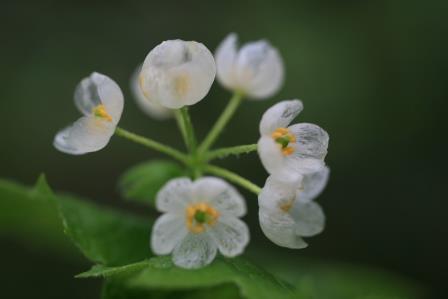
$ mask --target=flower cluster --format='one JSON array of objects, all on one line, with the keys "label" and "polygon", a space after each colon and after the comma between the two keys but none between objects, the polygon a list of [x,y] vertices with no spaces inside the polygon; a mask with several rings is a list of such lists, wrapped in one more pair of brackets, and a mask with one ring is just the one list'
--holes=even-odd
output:
[{"label": "flower cluster", "polygon": [[[186,154],[154,140],[140,136],[117,127],[123,110],[124,98],[119,86],[107,76],[95,72],[82,80],[74,92],[75,104],[84,116],[58,133],[54,140],[54,147],[63,152],[76,155],[97,151],[105,147],[114,133],[135,142],[168,155],[184,164],[191,177],[172,178],[160,189],[155,199],[155,207],[162,213],[153,226],[151,237],[151,250],[158,255],[172,254],[172,260],[177,266],[191,269],[203,267],[212,262],[218,252],[227,257],[233,257],[242,253],[249,242],[249,229],[241,219],[246,213],[245,199],[228,181],[239,185],[258,195],[260,225],[266,237],[279,246],[291,248],[304,248],[308,244],[301,238],[315,235],[323,231],[325,219],[322,209],[313,200],[322,192],[328,180],[329,170],[324,161],[327,152],[329,135],[317,125],[306,123],[290,124],[303,109],[303,103],[297,99],[281,101],[267,110],[262,117],[259,125],[260,137],[257,143],[213,150],[209,150],[244,98],[255,100],[267,99],[276,93],[283,83],[284,71],[282,59],[277,49],[265,40],[249,43],[238,49],[236,34],[229,34],[218,47],[214,56],[203,44],[192,41],[172,40],[164,42],[152,49],[131,78],[131,89],[138,105],[147,115],[158,120],[175,118],[188,149]],[[222,85],[234,93],[226,108],[201,144],[197,143],[187,107],[195,104],[205,98],[216,77]],[[269,175],[263,188],[228,170],[209,164],[213,159],[257,150],[261,161]],[[203,176],[204,172],[215,176]]]}]

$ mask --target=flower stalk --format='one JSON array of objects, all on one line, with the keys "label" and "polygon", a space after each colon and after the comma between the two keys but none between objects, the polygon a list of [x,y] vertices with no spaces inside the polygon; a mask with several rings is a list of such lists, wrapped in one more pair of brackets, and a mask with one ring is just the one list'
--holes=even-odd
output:
[{"label": "flower stalk", "polygon": [[221,177],[241,186],[242,187],[248,190],[257,195],[261,192],[261,188],[255,184],[241,176],[235,173],[223,168],[211,165],[207,165],[204,167],[204,171],[211,174]]}]

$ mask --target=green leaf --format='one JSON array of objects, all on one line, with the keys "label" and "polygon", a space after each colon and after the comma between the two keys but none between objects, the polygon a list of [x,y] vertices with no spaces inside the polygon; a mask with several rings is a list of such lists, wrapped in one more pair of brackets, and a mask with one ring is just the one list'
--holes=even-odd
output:
[{"label": "green leaf", "polygon": [[175,290],[189,290],[201,288],[209,288],[219,286],[232,284],[237,286],[244,298],[263,299],[280,298],[293,298],[294,290],[291,286],[284,282],[279,280],[267,272],[261,269],[243,258],[238,258],[230,259],[219,257],[210,265],[204,268],[196,270],[188,270],[179,268],[173,265],[171,258],[167,256],[155,257],[137,264],[115,268],[96,266],[91,270],[80,275],[80,277],[95,277],[99,276],[110,277],[118,274],[127,275],[125,283],[127,287],[132,288],[154,290],[164,289]]},{"label": "green leaf", "polygon": [[154,205],[155,196],[162,186],[171,179],[177,177],[184,175],[184,170],[177,164],[171,161],[159,160],[153,160],[155,161],[146,162],[135,166],[123,174],[119,181],[119,188],[124,198],[137,201],[145,204]]},{"label": "green leaf", "polygon": [[107,265],[122,265],[142,260],[151,256],[151,252],[149,246],[149,239],[151,230],[152,220],[133,216],[129,214],[98,206],[92,203],[71,197],[66,196],[58,200],[60,213],[63,220],[64,228],[65,232],[90,261]]}]

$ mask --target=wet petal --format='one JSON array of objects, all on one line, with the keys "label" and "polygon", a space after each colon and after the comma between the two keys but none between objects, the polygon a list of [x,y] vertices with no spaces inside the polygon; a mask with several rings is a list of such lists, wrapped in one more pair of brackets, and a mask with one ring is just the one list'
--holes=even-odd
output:
[{"label": "wet petal", "polygon": [[295,222],[295,233],[299,235],[304,237],[308,237],[313,236],[322,232],[324,228],[325,224],[325,217],[322,209],[317,203],[313,202],[303,202],[298,200],[291,211],[291,215]]},{"label": "wet petal", "polygon": [[297,140],[294,146],[294,156],[300,158],[307,158],[324,159],[327,153],[329,138],[328,133],[318,126],[313,124],[305,123],[300,123],[288,127],[291,133],[295,135]]},{"label": "wet petal", "polygon": [[303,109],[303,103],[299,100],[285,100],[287,101],[282,101],[276,104],[271,107],[264,113],[260,123],[260,134],[263,135],[271,134],[273,132],[278,128],[286,128],[290,123]]},{"label": "wet petal", "polygon": [[213,239],[206,233],[202,233],[198,234],[189,233],[180,243],[179,245],[175,247],[172,258],[175,265],[184,268],[191,269],[195,269],[203,267],[211,263],[215,257],[217,252],[217,246]]},{"label": "wet petal", "polygon": [[100,150],[106,146],[114,133],[115,127],[112,123],[104,120],[98,119],[92,116],[84,116],[79,119],[70,126],[58,132],[54,139],[53,146],[60,151],[68,154],[79,155]]},{"label": "wet petal", "polygon": [[303,179],[301,185],[301,189],[299,193],[299,196],[302,201],[308,201],[312,200],[318,196],[319,196],[326,186],[328,181],[330,171],[328,167],[324,166],[319,171],[305,175],[304,174]]},{"label": "wet petal", "polygon": [[203,99],[208,92],[214,80],[216,73],[216,68],[213,56],[210,52],[203,44],[191,41],[188,42],[180,40],[172,40],[164,42],[156,47],[149,53],[144,62],[140,76],[140,82],[142,90],[146,98],[157,102],[166,108],[177,109],[188,105],[192,105]]},{"label": "wet petal", "polygon": [[107,113],[112,116],[112,121],[115,125],[119,122],[123,109],[124,101],[124,97],[120,88],[111,78],[102,74],[94,72],[90,76],[83,79],[76,88],[74,97],[76,106],[84,115],[88,116],[92,114],[94,108],[101,104],[105,106]]},{"label": "wet petal", "polygon": [[231,33],[224,39],[218,47],[216,51],[215,56],[217,71],[217,78],[220,83],[225,87],[231,89],[236,89],[237,87],[236,77],[235,70],[235,66],[237,54],[237,36],[235,33]]},{"label": "wet petal", "polygon": [[246,212],[246,205],[243,198],[235,188],[222,179],[213,177],[204,177],[194,182],[194,200],[200,202],[202,201],[207,202],[213,206],[221,215],[228,215],[236,217],[242,217]]},{"label": "wet petal", "polygon": [[233,217],[228,217],[224,216],[219,218],[219,221],[211,228],[209,233],[213,238],[218,246],[219,251],[225,256],[229,257],[233,257],[242,253],[247,245],[249,241],[249,230],[247,226],[244,222],[237,218]]},{"label": "wet petal", "polygon": [[188,232],[185,225],[185,218],[175,214],[166,213],[158,218],[153,226],[151,237],[151,245],[152,251],[156,254],[161,255],[168,254],[172,252],[176,245],[178,245],[187,234]]},{"label": "wet petal", "polygon": [[131,90],[139,108],[149,116],[154,119],[159,120],[165,120],[171,118],[173,115],[173,111],[159,104],[159,103],[145,97],[140,87],[139,81],[139,77],[141,66],[139,66],[131,78]]},{"label": "wet petal", "polygon": [[156,206],[159,211],[164,212],[168,212],[180,215],[184,215],[186,207],[192,200],[192,188],[193,184],[189,178],[177,178],[171,180],[162,187],[158,193],[156,197]]},{"label": "wet petal", "polygon": [[283,82],[284,71],[283,64],[281,57],[277,50],[271,46],[269,42],[263,40],[255,42],[249,43],[242,47],[238,55],[236,66],[237,66],[237,75],[238,81],[248,96],[257,99],[263,99],[271,96],[278,91]]}]

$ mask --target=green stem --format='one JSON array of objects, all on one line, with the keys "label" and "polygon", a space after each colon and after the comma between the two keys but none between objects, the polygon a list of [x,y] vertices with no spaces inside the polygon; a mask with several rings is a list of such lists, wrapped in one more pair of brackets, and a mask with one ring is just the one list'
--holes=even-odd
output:
[{"label": "green stem", "polygon": [[199,152],[202,153],[206,152],[213,144],[216,140],[226,125],[233,115],[240,104],[243,98],[243,94],[240,92],[235,92],[235,93],[218,119],[202,143],[199,148]]},{"label": "green stem", "polygon": [[209,152],[206,156],[206,160],[208,161],[212,160],[216,158],[224,158],[230,155],[234,155],[247,154],[249,153],[257,150],[257,144],[250,144],[248,145],[243,145],[224,148],[219,149]]},{"label": "green stem", "polygon": [[185,128],[185,132],[186,136],[187,146],[189,150],[192,155],[196,155],[196,140],[192,123],[188,112],[188,108],[183,106],[180,110],[180,114],[183,121],[183,127]]},{"label": "green stem", "polygon": [[186,131],[182,115],[181,114],[180,110],[176,109],[174,112],[175,118],[183,139],[186,146],[188,147],[188,140]]},{"label": "green stem", "polygon": [[226,179],[241,186],[254,193],[257,195],[261,192],[261,188],[250,181],[242,177],[241,176],[226,169],[211,165],[208,165],[204,167],[204,171],[221,177]]},{"label": "green stem", "polygon": [[153,140],[133,133],[121,128],[117,127],[115,131],[116,135],[132,141],[136,143],[140,144],[154,150],[161,152],[174,158],[188,165],[188,157],[184,154],[177,150],[173,148]]}]

